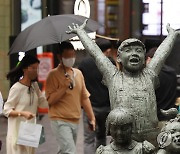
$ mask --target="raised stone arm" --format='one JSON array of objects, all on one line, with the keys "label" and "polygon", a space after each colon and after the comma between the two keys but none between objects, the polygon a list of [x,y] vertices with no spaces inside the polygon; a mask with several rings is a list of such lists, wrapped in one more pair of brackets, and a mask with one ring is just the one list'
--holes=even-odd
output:
[{"label": "raised stone arm", "polygon": [[147,66],[153,70],[156,74],[160,74],[159,73],[166,59],[169,55],[171,52],[173,46],[177,37],[177,36],[180,32],[175,30],[170,27],[170,24],[167,24],[167,27],[168,35],[161,44],[156,51],[151,61]]},{"label": "raised stone arm", "polygon": [[67,31],[67,33],[74,33],[78,35],[78,36],[85,48],[89,53],[95,60],[96,64],[98,68],[102,74],[107,80],[111,78],[112,75],[114,75],[117,69],[111,62],[102,52],[101,50],[97,45],[87,34],[84,29],[88,21],[87,18],[81,26],[80,26],[77,24],[72,23],[73,27],[69,26],[68,27],[70,31]]}]

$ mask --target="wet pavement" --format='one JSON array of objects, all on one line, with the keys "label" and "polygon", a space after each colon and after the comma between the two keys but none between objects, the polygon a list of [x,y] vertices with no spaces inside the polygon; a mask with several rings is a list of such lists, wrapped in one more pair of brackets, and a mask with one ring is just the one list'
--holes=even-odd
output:
[{"label": "wet pavement", "polygon": [[[41,124],[44,126],[46,138],[46,142],[44,144],[40,145],[38,149],[36,150],[36,154],[57,154],[57,145],[55,137],[51,131],[50,122],[47,115],[45,115],[42,119],[37,122]],[[0,152],[0,154],[6,154],[6,142],[5,137],[6,139],[7,125],[7,118],[0,116],[0,141],[1,139],[3,143],[2,148]],[[83,129],[82,118],[79,125],[78,135],[77,142],[76,148],[77,146],[77,154],[83,154]]]}]

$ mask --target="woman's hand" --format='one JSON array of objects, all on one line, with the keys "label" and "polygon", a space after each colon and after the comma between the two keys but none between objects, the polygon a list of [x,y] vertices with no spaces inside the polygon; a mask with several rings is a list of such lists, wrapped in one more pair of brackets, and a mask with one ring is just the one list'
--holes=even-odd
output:
[{"label": "woman's hand", "polygon": [[19,113],[28,120],[29,120],[35,117],[35,114],[32,113],[28,111],[23,111]]},{"label": "woman's hand", "polygon": [[67,35],[68,34],[74,33],[77,34],[77,32],[84,29],[87,23],[88,19],[87,18],[81,26],[80,26],[77,24],[72,23],[73,27],[69,26],[68,25],[69,31],[66,31]]}]

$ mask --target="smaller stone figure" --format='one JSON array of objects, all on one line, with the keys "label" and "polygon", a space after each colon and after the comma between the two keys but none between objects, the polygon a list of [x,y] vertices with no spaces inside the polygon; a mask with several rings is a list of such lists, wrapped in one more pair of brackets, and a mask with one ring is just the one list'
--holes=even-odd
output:
[{"label": "smaller stone figure", "polygon": [[172,119],[168,122],[166,124],[162,129],[160,134],[158,135],[157,139],[159,146],[160,150],[156,153],[159,154],[180,154],[180,115],[176,117],[177,118]]},{"label": "smaller stone figure", "polygon": [[150,143],[148,141],[144,141],[143,143],[138,142],[134,140],[132,140],[132,131],[133,123],[134,119],[131,111],[127,109],[123,108],[115,108],[117,109],[113,109],[109,114],[106,121],[107,128],[106,133],[108,134],[109,132],[113,139],[112,143],[106,146],[102,146],[102,145],[96,150],[96,154],[150,154],[154,153],[154,151],[155,147]]}]

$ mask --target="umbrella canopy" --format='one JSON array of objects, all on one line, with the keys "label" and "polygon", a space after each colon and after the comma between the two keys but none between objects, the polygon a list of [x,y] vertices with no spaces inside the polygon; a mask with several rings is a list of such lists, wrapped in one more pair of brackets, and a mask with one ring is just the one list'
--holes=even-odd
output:
[{"label": "umbrella canopy", "polygon": [[[66,31],[69,31],[68,26],[72,24],[73,23],[81,25],[84,21],[84,20],[88,18],[82,16],[70,14],[65,14],[67,15],[61,15],[49,16],[30,26],[21,32],[17,37],[11,47],[9,53],[10,54],[21,52],[24,52],[35,48],[39,46],[47,45],[52,44],[59,43],[63,41],[67,40],[77,35],[75,34],[67,34]],[[88,22],[85,29],[87,33],[96,31],[100,26],[97,22],[91,19],[88,19]]]}]

